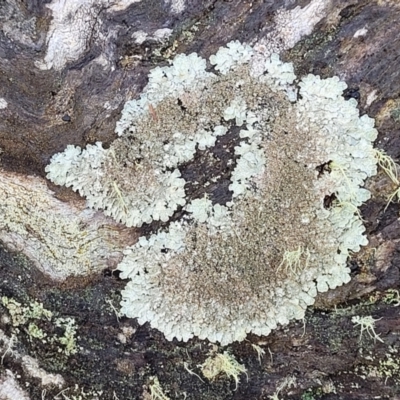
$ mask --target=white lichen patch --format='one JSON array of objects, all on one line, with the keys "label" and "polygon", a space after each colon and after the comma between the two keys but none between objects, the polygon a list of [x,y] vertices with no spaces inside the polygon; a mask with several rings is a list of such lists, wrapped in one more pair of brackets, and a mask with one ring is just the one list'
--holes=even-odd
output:
[{"label": "white lichen patch", "polygon": [[184,103],[190,102],[191,98],[187,98],[187,91],[191,90],[191,94],[196,99],[195,88],[200,90],[204,82],[204,78],[211,77],[211,73],[206,72],[206,61],[199,57],[195,52],[189,55],[181,54],[176,56],[169,67],[157,67],[150,72],[149,77],[149,81],[143,92],[138,100],[132,100],[125,103],[121,118],[117,124],[116,132],[119,136],[131,132],[135,133],[137,131],[136,127],[139,122],[139,117],[143,115],[150,115],[154,120],[158,120],[158,115],[153,108],[168,96],[177,97]]},{"label": "white lichen patch", "polygon": [[[263,57],[247,45],[233,42],[210,58],[216,73],[208,72],[206,62],[196,54],[176,56],[169,67],[158,67],[150,72],[148,84],[139,98],[126,104],[116,130],[120,137],[106,150],[99,143],[82,150],[69,145],[65,152],[54,156],[47,169],[48,177],[56,183],[71,186],[87,198],[87,203],[129,226],[137,226],[156,220],[167,221],[181,205],[186,214],[184,218],[147,237],[141,237],[137,243],[125,250],[125,257],[119,266],[121,277],[131,279],[123,293],[122,312],[130,317],[137,317],[140,324],[148,321],[171,339],[187,340],[194,336],[223,344],[244,339],[247,333],[266,335],[279,324],[286,324],[292,319],[303,319],[307,306],[313,304],[316,294],[346,283],[351,279],[346,263],[350,251],[357,251],[367,243],[358,207],[371,196],[362,186],[366,178],[376,173],[376,159],[372,144],[377,135],[373,120],[365,116],[359,117],[356,100],[345,101],[342,94],[347,85],[336,77],[325,79],[310,74],[297,81],[292,65],[281,61],[277,55]],[[210,195],[189,198],[185,191],[187,182],[180,176],[182,168],[204,154],[209,157],[212,149],[227,138],[236,138],[231,153],[228,192],[232,200],[219,205]],[[204,187],[218,181],[211,177]]]},{"label": "white lichen patch", "polygon": [[230,71],[233,67],[239,64],[243,64],[248,62],[252,56],[253,50],[250,46],[243,44],[238,41],[232,41],[225,47],[220,48],[216,54],[210,56],[210,60],[211,64],[215,66],[215,69],[224,75]]},{"label": "white lichen patch", "polygon": [[[307,306],[313,304],[317,291],[326,291],[349,281],[350,277],[346,262],[350,251],[357,251],[367,242],[357,208],[371,195],[366,189],[360,188],[366,178],[376,173],[376,162],[372,142],[376,137],[373,120],[366,116],[360,117],[354,100],[345,101],[341,94],[347,86],[337,78],[322,79],[310,74],[299,81],[299,98],[295,86],[290,86],[294,79],[292,66],[283,63],[274,55],[264,62],[264,74],[254,73],[251,57],[244,66],[241,61],[225,70],[223,75],[204,77],[213,90],[186,90],[187,97],[197,97],[196,104],[206,104],[213,98],[226,105],[213,108],[227,127],[246,125],[240,132],[241,143],[235,147],[236,165],[232,172],[230,189],[233,193],[233,201],[223,208],[223,223],[212,222],[220,211],[207,197],[194,200],[186,206],[196,223],[188,221],[174,224],[169,232],[161,232],[141,241],[128,250],[119,268],[123,277],[131,279],[123,293],[122,312],[163,331],[168,339],[176,338],[186,340],[193,336],[225,344],[244,339],[248,332],[266,335],[279,324],[286,324],[292,319],[302,319]],[[214,114],[209,114],[210,125],[214,127]],[[168,125],[168,117],[163,114],[159,117]]]},{"label": "white lichen patch", "polygon": [[127,226],[141,226],[143,222],[150,223],[153,219],[167,221],[179,204],[184,206],[184,187],[185,181],[181,179],[179,170],[167,171],[160,171],[153,168],[151,164],[154,160],[149,149],[134,149],[127,140],[119,139],[107,150],[103,149],[99,142],[82,150],[78,147],[68,146],[65,152],[53,156],[52,162],[46,169],[49,178],[58,184],[69,186],[87,198],[88,207],[104,210],[105,215],[111,215],[116,221],[121,221]]}]

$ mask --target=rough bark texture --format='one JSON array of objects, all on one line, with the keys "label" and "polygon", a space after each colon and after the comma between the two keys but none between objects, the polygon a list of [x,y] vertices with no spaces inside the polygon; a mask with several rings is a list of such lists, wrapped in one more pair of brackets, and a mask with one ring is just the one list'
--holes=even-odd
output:
[{"label": "rough bark texture", "polygon": [[[27,318],[15,329],[9,307],[0,306],[1,349],[0,386],[4,387],[9,371],[19,376],[19,385],[31,399],[93,398],[106,399],[150,399],[150,389],[155,376],[170,399],[393,399],[400,398],[400,364],[398,360],[400,324],[399,303],[400,230],[397,203],[386,206],[388,194],[394,189],[382,171],[366,184],[374,195],[362,208],[370,244],[349,260],[353,277],[349,284],[319,296],[314,307],[308,311],[304,323],[292,323],[265,338],[250,335],[246,341],[229,346],[229,350],[248,370],[248,379],[243,375],[236,391],[233,381],[222,376],[211,382],[189,373],[188,369],[201,376],[198,365],[204,362],[211,348],[207,342],[191,340],[187,343],[167,342],[161,333],[115,314],[125,282],[119,280],[117,273],[105,265],[90,276],[72,277],[58,284],[20,254],[0,248],[0,294],[27,307],[37,301],[56,316],[74,318],[77,327],[75,352],[60,352],[60,343],[48,338],[65,336],[65,331],[47,318]],[[70,144],[83,146],[98,141],[109,143],[115,138],[114,128],[124,102],[138,95],[145,85],[148,71],[156,65],[165,65],[174,54],[197,52],[205,58],[231,40],[254,42],[274,33],[274,17],[278,9],[291,10],[309,5],[309,0],[253,1],[192,0],[186,4],[182,1],[133,1],[124,9],[114,3],[89,6],[83,16],[70,16],[73,25],[80,18],[88,18],[90,28],[78,55],[61,62],[62,52],[50,62],[48,32],[52,25],[52,14],[45,1],[11,1],[0,3],[0,132],[1,168],[9,174],[34,175],[39,179],[45,178],[44,168],[52,155]],[[348,83],[347,96],[358,99],[361,111],[375,118],[379,134],[376,144],[396,160],[400,160],[400,67],[400,9],[396,1],[340,0],[329,4],[324,18],[292,48],[282,52],[284,60],[293,62],[298,76],[312,73],[327,77],[337,75]],[[61,375],[64,383],[47,385],[29,370],[22,358],[28,355],[34,357],[46,372]],[[383,341],[375,340],[351,322],[356,315],[376,318],[375,330]],[[73,192],[48,184],[58,201],[83,203]],[[125,244],[147,230],[129,232],[117,226],[121,231],[120,242]],[[136,43],[131,35],[139,30],[149,34],[142,43]],[[173,31],[164,39],[155,38],[154,32],[164,27]],[[32,322],[47,334],[47,340],[32,331]],[[253,344],[263,347],[265,355],[258,360]],[[17,333],[18,341],[11,347],[7,340]],[[11,399],[0,392],[0,398]]]}]

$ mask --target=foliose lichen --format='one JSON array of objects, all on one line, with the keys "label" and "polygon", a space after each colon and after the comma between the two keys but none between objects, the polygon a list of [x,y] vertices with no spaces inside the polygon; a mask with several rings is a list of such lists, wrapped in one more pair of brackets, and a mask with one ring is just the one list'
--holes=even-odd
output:
[{"label": "foliose lichen", "polygon": [[[153,220],[167,221],[180,206],[187,215],[158,232],[140,239],[134,246],[128,247],[119,266],[121,277],[130,279],[123,293],[122,312],[130,317],[137,317],[140,323],[149,322],[171,339],[187,340],[194,336],[223,344],[244,339],[247,333],[266,335],[279,324],[286,324],[292,319],[303,319],[307,306],[313,304],[317,291],[323,292],[350,281],[350,272],[345,263],[350,251],[358,251],[367,241],[358,208],[371,194],[361,187],[366,178],[376,173],[376,161],[372,144],[377,135],[373,120],[365,115],[360,118],[356,100],[341,97],[346,85],[336,77],[325,79],[310,74],[297,80],[292,64],[282,62],[277,55],[265,57],[249,46],[235,41],[209,58],[215,72],[208,69],[206,61],[195,55],[177,55],[170,66],[151,70],[147,85],[139,99],[126,103],[116,132],[121,136],[106,150],[99,144],[82,149],[69,146],[65,152],[54,156],[47,170],[49,179],[71,187],[87,197],[88,205],[100,209],[129,226],[140,226]],[[207,196],[191,199],[185,193],[186,183],[181,175],[182,165],[192,160],[199,151],[213,147],[223,136],[237,134],[237,144],[233,150],[229,191],[231,199],[220,204]]]}]

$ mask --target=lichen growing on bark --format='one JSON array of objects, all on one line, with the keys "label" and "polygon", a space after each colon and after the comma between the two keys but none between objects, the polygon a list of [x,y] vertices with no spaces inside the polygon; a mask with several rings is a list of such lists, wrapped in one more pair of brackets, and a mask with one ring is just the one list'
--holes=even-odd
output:
[{"label": "lichen growing on bark", "polygon": [[[307,306],[313,304],[316,294],[350,281],[346,260],[350,251],[357,251],[367,242],[357,208],[371,195],[362,186],[366,178],[377,172],[372,142],[376,137],[373,120],[365,116],[359,117],[356,100],[345,101],[341,94],[347,85],[336,77],[325,79],[310,74],[296,81],[292,65],[281,61],[277,55],[265,56],[249,46],[234,42],[211,58],[215,73],[209,71],[205,61],[195,55],[178,55],[169,67],[157,68],[149,73],[149,82],[140,98],[127,103],[117,130],[120,136],[107,151],[98,144],[85,150],[70,148],[63,154],[54,156],[47,170],[49,179],[71,186],[87,197],[88,203],[130,226],[158,219],[166,222],[179,205],[188,213],[182,220],[170,223],[169,227],[147,237],[141,237],[137,244],[126,249],[124,258],[119,267],[122,277],[131,279],[123,293],[122,310],[128,317],[137,317],[140,323],[148,321],[169,338],[188,339],[195,336],[224,344],[244,339],[248,332],[266,335],[279,324],[287,324],[290,320],[303,318]],[[193,159],[196,151],[214,146],[218,138],[236,131],[240,139],[231,156],[235,161],[230,184],[231,201],[219,204],[206,197],[191,199],[183,192],[183,184],[168,180],[167,174],[174,174],[178,180],[181,165]],[[174,187],[180,194],[172,201],[166,198]],[[299,256],[288,266],[288,254]]]}]

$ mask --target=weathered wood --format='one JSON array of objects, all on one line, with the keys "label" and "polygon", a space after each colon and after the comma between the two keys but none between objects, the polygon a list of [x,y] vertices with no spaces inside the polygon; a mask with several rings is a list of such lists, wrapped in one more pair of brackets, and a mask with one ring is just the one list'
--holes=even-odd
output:
[{"label": "weathered wood", "polygon": [[[347,96],[358,99],[361,112],[375,118],[379,134],[376,146],[383,149],[396,160],[400,159],[400,67],[400,8],[396,1],[317,0],[279,1],[178,1],[83,1],[80,8],[69,2],[70,14],[62,20],[64,1],[10,1],[0,4],[0,140],[2,176],[11,180],[1,185],[3,196],[15,196],[11,185],[22,185],[25,192],[32,185],[49,199],[48,213],[57,208],[75,216],[82,212],[83,200],[70,190],[46,183],[44,170],[51,156],[71,144],[82,146],[100,141],[107,145],[115,139],[114,129],[124,102],[138,95],[146,84],[146,76],[153,66],[166,64],[175,54],[197,52],[205,58],[231,40],[254,42],[277,37],[274,45],[286,61],[293,61],[297,76],[313,73],[326,77],[337,75],[348,83]],[[19,342],[7,353],[5,339],[0,336],[3,359],[0,368],[0,391],[6,369],[21,375],[20,385],[32,399],[53,399],[62,389],[70,387],[64,394],[70,398],[81,390],[102,392],[101,399],[145,399],[152,376],[156,376],[170,399],[269,399],[282,387],[276,398],[295,399],[368,399],[376,397],[394,399],[400,397],[399,330],[399,256],[400,227],[398,220],[399,204],[390,204],[386,210],[387,196],[394,189],[382,171],[366,184],[374,196],[361,208],[370,244],[349,260],[353,277],[349,284],[319,296],[314,308],[309,311],[303,324],[294,322],[264,338],[249,336],[247,341],[233,344],[229,349],[248,370],[248,380],[243,376],[236,392],[233,383],[223,378],[209,384],[190,374],[184,365],[202,376],[197,367],[207,356],[208,344],[197,340],[184,343],[166,341],[161,333],[127,319],[117,319],[111,304],[118,309],[119,292],[125,285],[114,270],[115,261],[101,264],[93,275],[67,278],[63,283],[55,283],[46,269],[39,270],[28,260],[1,247],[0,254],[1,294],[26,306],[36,300],[61,317],[74,317],[78,328],[78,352],[70,355],[58,354],[56,344],[39,340],[28,330],[29,322],[20,326]],[[120,257],[123,246],[134,242],[139,235],[155,229],[157,225],[134,230],[109,221],[116,258]],[[25,355],[33,356],[46,371],[61,375],[65,381],[61,387],[45,386],[32,376],[21,358]],[[35,258],[24,244],[41,237],[35,227],[25,226],[23,233],[13,242],[14,232],[2,231],[1,240]],[[377,320],[375,327],[384,343],[372,339],[350,321],[355,315],[372,316]],[[302,37],[295,37],[291,24],[278,25],[278,12],[293,12],[294,24],[306,26]],[[13,333],[7,308],[1,305],[0,329],[9,339]],[[50,321],[39,319],[35,323],[51,337],[61,333]],[[314,21],[308,33],[306,18],[295,7],[312,10]],[[252,343],[261,346],[266,352],[259,362]],[[57,18],[66,26],[57,30]]]}]

